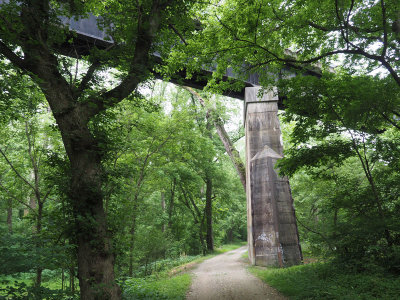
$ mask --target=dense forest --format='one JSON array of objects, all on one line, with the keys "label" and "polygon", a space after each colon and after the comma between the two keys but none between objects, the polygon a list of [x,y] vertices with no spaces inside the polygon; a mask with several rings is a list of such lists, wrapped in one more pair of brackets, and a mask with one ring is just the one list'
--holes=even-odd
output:
[{"label": "dense forest", "polygon": [[[207,111],[189,92],[181,88],[174,88],[158,81],[144,88],[147,97],[128,103],[122,103],[109,111],[93,129],[102,138],[108,149],[103,161],[103,171],[107,181],[104,187],[104,207],[109,229],[113,236],[113,250],[116,256],[115,267],[117,276],[144,276],[149,275],[182,257],[190,258],[212,252],[215,245],[246,239],[246,204],[244,190],[218,136],[206,115]],[[73,292],[77,285],[75,245],[73,213],[68,206],[66,173],[68,169],[65,153],[52,117],[42,95],[34,86],[23,95],[19,94],[9,98],[11,104],[7,109],[13,116],[4,118],[1,147],[2,161],[1,194],[6,201],[2,202],[2,221],[1,273],[7,275],[24,272],[23,278],[31,278],[38,288],[52,277],[57,277],[65,288]],[[241,126],[231,134],[233,138],[241,136]],[[221,104],[229,105],[229,100],[213,98]],[[222,107],[219,112],[229,118],[229,111]],[[239,113],[233,102],[232,113]],[[22,102],[29,98],[29,107]]]},{"label": "dense forest", "polygon": [[[400,268],[400,4],[397,0],[247,1],[148,0],[130,1],[89,1],[10,0],[0,2],[0,299],[113,299],[162,298],[161,294],[140,290],[146,280],[156,280],[158,274],[211,253],[223,244],[246,240],[246,202],[243,167],[244,147],[241,102],[220,95],[241,90],[250,74],[258,73],[259,84],[266,88],[278,86],[281,124],[284,136],[285,156],[278,164],[280,174],[290,178],[304,260],[318,261],[314,266],[283,273],[283,282],[309,268],[312,274],[322,274],[315,283],[334,274],[342,278],[341,284],[352,284],[347,274],[368,274],[370,282],[384,282],[370,297],[396,298]],[[79,42],[79,33],[70,30],[67,20],[85,19],[93,15],[98,16],[98,27],[107,35],[103,43]],[[313,292],[304,298],[337,299],[333,294]],[[188,81],[200,82],[205,86],[202,92],[185,86]],[[236,79],[224,77],[228,67]],[[172,289],[178,289],[178,282],[172,282]]]}]

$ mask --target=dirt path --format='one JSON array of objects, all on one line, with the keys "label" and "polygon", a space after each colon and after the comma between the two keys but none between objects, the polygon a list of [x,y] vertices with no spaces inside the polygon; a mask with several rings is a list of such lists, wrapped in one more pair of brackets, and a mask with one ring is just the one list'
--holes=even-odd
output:
[{"label": "dirt path", "polygon": [[197,268],[193,270],[194,276],[191,288],[187,295],[187,300],[239,300],[282,300],[287,299],[280,295],[277,291],[265,284],[246,270],[246,265],[243,261],[242,255],[246,252],[247,248],[246,246],[217,256],[207,260],[200,264]]}]

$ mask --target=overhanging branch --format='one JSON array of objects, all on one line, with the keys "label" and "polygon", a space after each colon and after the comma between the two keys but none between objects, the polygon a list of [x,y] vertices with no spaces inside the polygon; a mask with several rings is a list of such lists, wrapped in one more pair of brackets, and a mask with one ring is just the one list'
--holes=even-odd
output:
[{"label": "overhanging branch", "polygon": [[0,42],[0,53],[2,54],[15,65],[21,69],[24,70],[26,69],[26,65],[24,59],[23,59],[17,55],[9,48],[8,48],[6,44],[1,41]]},{"label": "overhanging branch", "polygon": [[161,20],[161,12],[165,5],[160,5],[160,3],[155,0],[150,13],[143,16],[143,18],[139,18],[137,38],[132,62],[128,73],[124,80],[119,85],[97,97],[90,98],[84,105],[87,117],[89,119],[109,107],[118,103],[127,97],[137,88],[138,84],[146,78],[152,67],[149,58],[154,38],[159,28]]}]

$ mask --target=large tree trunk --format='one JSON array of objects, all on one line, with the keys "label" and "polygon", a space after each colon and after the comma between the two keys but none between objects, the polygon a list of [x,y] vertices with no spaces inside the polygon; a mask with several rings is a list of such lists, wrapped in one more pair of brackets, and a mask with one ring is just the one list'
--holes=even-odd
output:
[{"label": "large tree trunk", "polygon": [[211,178],[207,178],[206,183],[206,203],[205,208],[206,228],[206,240],[207,248],[208,252],[212,252],[214,249],[213,239],[212,218],[212,182]]},{"label": "large tree trunk", "polygon": [[[73,211],[75,224],[75,238],[77,245],[78,275],[80,287],[81,299],[89,300],[102,299],[120,299],[121,295],[120,289],[115,282],[114,269],[114,254],[111,247],[110,233],[108,232],[105,212],[103,206],[101,154],[103,150],[99,146],[99,141],[92,135],[88,126],[89,118],[87,111],[81,106],[76,106],[71,90],[63,78],[55,76],[39,84],[48,101],[59,128],[70,164],[70,184],[68,194]],[[49,74],[43,69],[55,58],[49,57],[48,60],[41,61],[37,64],[41,67],[38,72],[44,76]]]},{"label": "large tree trunk", "polygon": [[115,282],[114,269],[114,254],[112,250],[110,235],[107,228],[107,223],[103,205],[102,180],[101,149],[98,145],[98,141],[92,136],[87,124],[87,119],[81,110],[75,108],[67,113],[60,113],[59,103],[65,103],[69,94],[62,94],[63,89],[53,89],[46,90],[46,97],[56,118],[70,163],[70,180],[69,197],[73,209],[77,247],[78,271],[81,299],[90,300],[99,299],[120,299],[121,295],[120,289]]},{"label": "large tree trunk", "polygon": [[111,248],[111,243],[106,220],[105,213],[103,207],[103,200],[101,188],[101,168],[100,157],[98,153],[86,149],[82,149],[71,156],[71,172],[72,170],[70,197],[73,205],[78,246],[78,273],[81,295],[81,299],[120,299],[120,290],[114,280],[114,255]]}]

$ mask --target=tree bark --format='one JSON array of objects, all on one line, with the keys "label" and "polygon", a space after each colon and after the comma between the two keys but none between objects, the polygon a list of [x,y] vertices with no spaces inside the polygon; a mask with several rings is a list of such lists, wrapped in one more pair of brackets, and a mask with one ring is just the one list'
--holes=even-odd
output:
[{"label": "tree bark", "polygon": [[[103,204],[103,200],[101,186],[101,158],[95,142],[92,138],[88,130],[80,130],[84,133],[79,139],[77,145],[72,141],[70,158],[71,164],[71,175],[70,197],[74,211],[76,236],[78,244],[78,275],[81,294],[81,299],[120,299],[120,290],[118,286],[115,282],[114,273],[114,254],[112,250]],[[81,144],[87,144],[87,149],[82,149]]]}]

